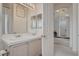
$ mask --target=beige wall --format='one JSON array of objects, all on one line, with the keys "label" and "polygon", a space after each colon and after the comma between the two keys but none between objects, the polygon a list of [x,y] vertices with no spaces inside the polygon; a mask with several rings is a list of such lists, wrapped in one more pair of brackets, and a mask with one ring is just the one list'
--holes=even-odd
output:
[{"label": "beige wall", "polygon": [[[14,14],[13,27],[13,32],[19,33],[23,33],[27,32],[27,21],[28,17],[27,19],[28,15],[28,9],[23,6],[19,4],[14,4],[14,12],[13,16]],[[18,6],[22,7],[20,8],[16,7]],[[22,12],[20,12],[16,11],[18,10]],[[24,11],[24,14],[21,13]],[[21,8],[22,8],[22,9],[21,10]],[[18,15],[17,16],[17,14],[18,14]],[[20,16],[20,14],[21,14],[21,15]],[[24,15],[24,16],[23,17],[23,15]]]}]

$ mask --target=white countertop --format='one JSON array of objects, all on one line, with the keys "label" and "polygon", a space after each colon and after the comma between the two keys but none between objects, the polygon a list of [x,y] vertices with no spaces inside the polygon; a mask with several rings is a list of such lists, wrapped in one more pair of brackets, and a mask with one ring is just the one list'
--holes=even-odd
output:
[{"label": "white countertop", "polygon": [[4,42],[5,43],[9,46],[10,46],[21,43],[25,42],[29,42],[33,40],[41,38],[41,35],[34,35],[27,33],[23,33],[25,34],[6,34],[2,36],[2,39]]}]

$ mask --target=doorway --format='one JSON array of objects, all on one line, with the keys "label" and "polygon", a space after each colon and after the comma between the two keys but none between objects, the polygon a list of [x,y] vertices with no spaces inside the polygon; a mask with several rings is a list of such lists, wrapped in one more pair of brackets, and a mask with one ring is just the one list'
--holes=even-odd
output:
[{"label": "doorway", "polygon": [[[74,36],[76,36],[75,28],[74,27],[76,26],[76,22],[74,26],[73,22],[74,24],[74,21],[77,22],[73,19],[76,19],[75,10],[73,9],[77,8],[75,6],[77,5],[74,5],[70,3],[71,4],[65,3],[67,4],[63,3],[64,4],[61,3],[57,4],[59,3],[55,4],[50,4],[46,3],[48,4],[43,4],[43,32],[44,36],[43,34],[42,45],[42,54],[45,56],[54,56],[52,55],[59,56],[72,56],[77,55],[71,50],[75,50],[75,45],[76,47],[75,43],[77,43],[75,41],[76,37],[74,37],[74,40],[73,37]],[[57,18],[57,14],[58,16],[60,18]],[[75,17],[71,16],[74,15]],[[73,31],[74,28],[74,33]]]},{"label": "doorway", "polygon": [[74,56],[75,55],[72,50],[70,46],[71,41],[70,43],[71,39],[72,41],[70,34],[71,36],[70,32],[71,28],[70,29],[71,26],[70,21],[71,23],[71,18],[72,14],[71,16],[72,12],[72,4],[63,4],[65,3],[61,4],[63,3],[57,3],[59,4],[54,4],[54,52],[55,50],[54,55],[57,56]]}]

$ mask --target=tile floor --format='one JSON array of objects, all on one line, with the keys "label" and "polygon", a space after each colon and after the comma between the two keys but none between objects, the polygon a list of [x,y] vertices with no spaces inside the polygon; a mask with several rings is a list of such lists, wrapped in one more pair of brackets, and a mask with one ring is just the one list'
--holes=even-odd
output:
[{"label": "tile floor", "polygon": [[[58,37],[56,41],[55,39],[55,51],[54,49],[55,53],[55,56],[76,56],[75,52],[74,54],[73,51],[70,49],[72,48],[69,48],[67,44],[68,44],[68,41],[63,41],[63,39],[62,38],[58,39]],[[64,38],[64,40],[65,40],[65,39]],[[63,43],[64,42],[66,43]]]}]

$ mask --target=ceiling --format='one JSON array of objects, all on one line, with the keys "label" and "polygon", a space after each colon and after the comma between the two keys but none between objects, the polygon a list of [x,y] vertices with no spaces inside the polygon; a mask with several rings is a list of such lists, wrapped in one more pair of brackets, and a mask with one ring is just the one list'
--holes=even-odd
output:
[{"label": "ceiling", "polygon": [[55,2],[54,7],[56,10],[62,8],[71,8],[72,7],[72,3],[56,3]]}]

